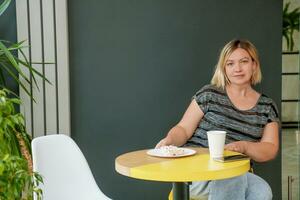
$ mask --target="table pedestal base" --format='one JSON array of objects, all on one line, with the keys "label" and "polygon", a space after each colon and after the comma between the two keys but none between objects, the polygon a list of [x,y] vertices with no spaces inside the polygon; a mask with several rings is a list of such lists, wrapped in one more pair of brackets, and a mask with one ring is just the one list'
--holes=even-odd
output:
[{"label": "table pedestal base", "polygon": [[174,182],[173,185],[173,200],[189,200],[189,183],[185,182]]}]

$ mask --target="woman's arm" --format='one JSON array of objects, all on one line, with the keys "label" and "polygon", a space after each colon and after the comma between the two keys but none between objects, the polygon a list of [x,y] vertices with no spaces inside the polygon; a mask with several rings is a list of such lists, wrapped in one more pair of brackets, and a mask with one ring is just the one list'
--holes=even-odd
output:
[{"label": "woman's arm", "polygon": [[242,153],[247,155],[252,159],[258,162],[263,162],[268,161],[275,158],[277,154],[279,147],[279,126],[277,122],[271,122],[266,125],[264,129],[263,136],[260,142],[254,142],[240,141],[231,143],[226,145],[225,148],[226,150],[230,150]]},{"label": "woman's arm", "polygon": [[158,148],[162,146],[170,145],[181,146],[186,143],[187,140],[192,136],[200,121],[204,114],[195,100],[194,98],[191,103],[187,109],[179,123],[172,128],[168,133],[166,137],[159,142],[156,146],[156,148]]}]

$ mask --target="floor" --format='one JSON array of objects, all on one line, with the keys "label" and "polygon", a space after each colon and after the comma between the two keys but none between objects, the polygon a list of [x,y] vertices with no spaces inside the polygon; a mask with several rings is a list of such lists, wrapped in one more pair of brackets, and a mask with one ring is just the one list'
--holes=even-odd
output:
[{"label": "floor", "polygon": [[[282,200],[299,200],[299,163],[300,139],[300,135],[299,130],[295,129],[283,129],[282,132]],[[288,199],[288,176],[292,176],[292,198]]]}]

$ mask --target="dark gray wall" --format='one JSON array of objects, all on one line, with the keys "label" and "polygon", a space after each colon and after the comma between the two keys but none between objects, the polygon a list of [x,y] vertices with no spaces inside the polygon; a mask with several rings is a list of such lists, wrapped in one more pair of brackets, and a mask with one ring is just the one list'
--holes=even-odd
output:
[{"label": "dark gray wall", "polygon": [[[16,2],[12,1],[10,6],[7,9],[0,17],[0,39],[3,40],[7,40],[15,42],[16,40],[17,31],[16,28],[16,20],[15,3]],[[2,1],[1,2],[2,4]]]},{"label": "dark gray wall", "polygon": [[[17,40],[16,18],[15,5],[15,1],[12,1],[10,5],[7,9],[0,17],[0,38],[1,40],[5,40],[13,42],[16,42]],[[8,88],[13,91],[17,93],[18,93],[18,84],[4,71],[4,75],[6,78],[6,83]]]},{"label": "dark gray wall", "polygon": [[[209,83],[220,48],[229,40],[239,37],[251,40],[259,49],[264,76],[263,83],[258,89],[271,97],[280,105],[281,91],[281,21],[282,0],[229,0],[225,1],[211,0],[200,1],[196,0],[155,0],[151,1],[143,0],[91,0],[83,2],[79,0],[68,1],[69,5],[70,58],[72,135],[85,154],[97,181],[102,190],[113,199],[127,200],[138,199],[166,199],[171,186],[167,183],[151,182],[131,179],[117,174],[114,169],[114,159],[120,154],[130,151],[153,147],[181,117],[193,94],[205,84]],[[277,160],[268,164],[263,171],[260,166],[255,171],[265,178],[271,185],[276,199],[281,199],[281,158],[279,153]]]}]

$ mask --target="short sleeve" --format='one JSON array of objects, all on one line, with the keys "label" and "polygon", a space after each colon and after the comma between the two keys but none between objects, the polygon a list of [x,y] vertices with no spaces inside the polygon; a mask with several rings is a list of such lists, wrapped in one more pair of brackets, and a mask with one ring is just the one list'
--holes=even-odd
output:
[{"label": "short sleeve", "polygon": [[270,105],[268,116],[268,123],[273,122],[278,122],[279,124],[280,120],[279,117],[279,113],[276,105],[274,101],[272,99],[272,103]]},{"label": "short sleeve", "polygon": [[206,91],[210,88],[209,87],[208,85],[202,88],[197,92],[196,93],[192,98],[192,100],[195,99],[195,100],[204,114],[205,113],[208,111],[209,105],[209,92]]}]

